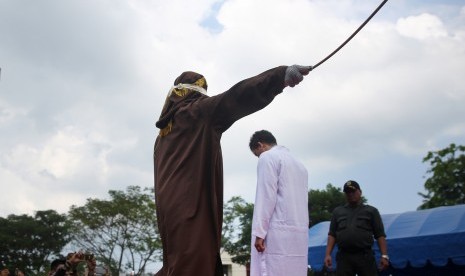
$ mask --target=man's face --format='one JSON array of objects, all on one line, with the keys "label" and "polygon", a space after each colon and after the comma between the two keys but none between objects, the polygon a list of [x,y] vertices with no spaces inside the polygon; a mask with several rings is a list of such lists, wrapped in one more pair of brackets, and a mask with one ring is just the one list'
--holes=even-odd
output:
[{"label": "man's face", "polygon": [[352,204],[356,204],[360,201],[361,195],[361,191],[358,189],[354,190],[350,190],[350,188],[346,193],[345,191],[346,198],[348,202],[348,203]]},{"label": "man's face", "polygon": [[4,269],[0,271],[0,276],[6,276],[10,275],[9,272],[9,270],[8,269]]},{"label": "man's face", "polygon": [[262,153],[270,149],[271,149],[272,146],[269,145],[264,143],[258,142],[258,147],[252,150],[252,153],[257,157],[259,157],[261,154]]}]

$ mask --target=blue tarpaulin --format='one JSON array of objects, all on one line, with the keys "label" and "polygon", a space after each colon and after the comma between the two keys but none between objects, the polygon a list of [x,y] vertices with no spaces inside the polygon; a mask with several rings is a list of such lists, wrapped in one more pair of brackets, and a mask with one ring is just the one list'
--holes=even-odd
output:
[{"label": "blue tarpaulin", "polygon": [[[446,206],[426,210],[414,211],[397,214],[391,214],[381,215],[385,228],[388,250],[392,268],[396,270],[419,268],[427,266],[434,267],[454,266],[465,270],[465,205],[456,205],[454,206]],[[309,243],[308,258],[309,264],[314,271],[322,271],[323,269],[329,222],[325,221],[317,224],[309,229]],[[376,242],[374,249],[377,261],[380,255]],[[337,249],[333,250],[333,260],[335,260],[335,253]]]}]

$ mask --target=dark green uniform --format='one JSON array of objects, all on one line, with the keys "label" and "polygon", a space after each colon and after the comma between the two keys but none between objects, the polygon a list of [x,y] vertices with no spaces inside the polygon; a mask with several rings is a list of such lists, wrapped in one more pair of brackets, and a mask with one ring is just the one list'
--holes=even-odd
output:
[{"label": "dark green uniform", "polygon": [[356,273],[360,276],[366,275],[369,276],[377,275],[377,268],[372,247],[374,240],[382,236],[386,237],[380,214],[376,208],[371,206],[362,204],[352,207],[348,204],[338,207],[334,210],[328,234],[335,238],[338,249],[336,258],[337,268],[337,275],[355,275]]}]

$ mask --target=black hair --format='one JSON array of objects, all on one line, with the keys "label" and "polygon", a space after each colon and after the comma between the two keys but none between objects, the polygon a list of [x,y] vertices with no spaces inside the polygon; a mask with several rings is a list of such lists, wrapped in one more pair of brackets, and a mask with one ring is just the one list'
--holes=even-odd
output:
[{"label": "black hair", "polygon": [[53,272],[60,264],[66,264],[66,259],[58,258],[60,259],[57,259],[53,260],[51,264],[50,268]]},{"label": "black hair", "polygon": [[257,131],[251,136],[249,144],[250,149],[252,150],[256,149],[259,145],[258,144],[259,142],[268,144],[272,145],[276,145],[277,143],[276,139],[275,138],[272,133],[266,130],[259,130],[261,131]]}]

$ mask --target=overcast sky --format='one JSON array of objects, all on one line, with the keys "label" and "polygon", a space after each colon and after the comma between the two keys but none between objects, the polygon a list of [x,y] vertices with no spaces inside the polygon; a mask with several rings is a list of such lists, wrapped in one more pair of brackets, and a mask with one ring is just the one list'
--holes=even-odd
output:
[{"label": "overcast sky", "polygon": [[[176,77],[186,70],[196,71],[207,77],[209,95],[221,93],[239,81],[280,65],[314,65],[340,45],[371,13],[381,2],[372,0],[228,0],[224,1],[146,0],[44,0],[40,1],[0,0],[0,150],[0,216],[52,209],[65,213],[73,205],[83,205],[87,198],[108,198],[108,190],[124,190],[130,185],[153,187],[153,144],[158,131],[154,124],[160,113],[166,95]],[[337,54],[313,71],[296,88],[286,88],[268,107],[237,122],[222,137],[225,180],[225,201],[238,194],[251,203],[254,199],[257,160],[248,149],[248,140],[255,130],[266,129],[274,133],[278,141],[304,162],[309,172],[309,189],[325,189],[328,182],[340,188],[346,180],[353,179],[360,183],[365,197],[384,214],[415,210],[423,201],[417,192],[422,192],[428,164],[421,162],[427,152],[445,148],[451,143],[465,145],[465,5],[463,1],[431,0],[390,0],[360,33]]]}]

